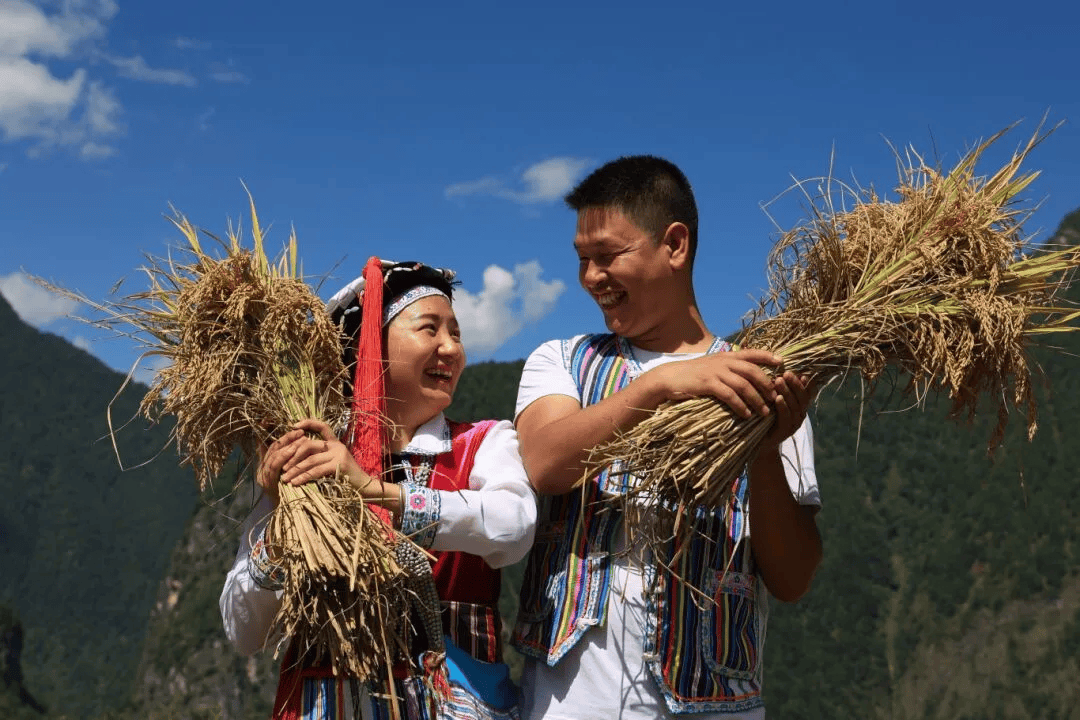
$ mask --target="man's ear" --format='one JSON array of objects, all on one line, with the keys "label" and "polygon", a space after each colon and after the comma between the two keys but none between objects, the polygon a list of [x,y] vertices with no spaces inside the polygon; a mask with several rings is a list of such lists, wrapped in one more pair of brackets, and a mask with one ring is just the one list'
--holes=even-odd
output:
[{"label": "man's ear", "polygon": [[675,222],[669,225],[661,242],[661,246],[667,249],[669,256],[669,262],[673,270],[681,270],[689,267],[690,242],[688,229],[686,225],[680,222]]}]

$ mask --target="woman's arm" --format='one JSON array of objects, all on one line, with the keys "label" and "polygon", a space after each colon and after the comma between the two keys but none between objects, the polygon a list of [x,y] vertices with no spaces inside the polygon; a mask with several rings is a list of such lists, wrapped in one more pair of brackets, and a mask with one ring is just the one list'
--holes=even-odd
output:
[{"label": "woman's arm", "polygon": [[252,563],[253,545],[260,541],[271,509],[271,500],[263,494],[243,525],[239,549],[232,567],[227,575],[219,601],[219,606],[226,635],[239,652],[245,655],[253,654],[269,644],[273,620],[281,604],[281,591],[273,588],[274,582],[267,572],[260,572],[260,567]]},{"label": "woman's arm", "polygon": [[537,511],[535,494],[526,477],[519,453],[517,434],[509,421],[501,421],[489,430],[478,449],[469,479],[469,489],[458,491],[438,491],[440,506],[437,529],[431,549],[439,551],[462,551],[482,557],[493,567],[498,568],[515,563],[525,556],[533,542]]}]

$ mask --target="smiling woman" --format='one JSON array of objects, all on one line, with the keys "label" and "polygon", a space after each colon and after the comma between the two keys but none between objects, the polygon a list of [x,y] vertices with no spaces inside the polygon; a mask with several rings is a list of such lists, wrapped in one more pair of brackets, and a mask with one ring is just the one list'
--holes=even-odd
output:
[{"label": "smiling woman", "polygon": [[[350,371],[345,393],[352,397],[350,423],[342,441],[327,423],[308,418],[280,436],[264,451],[256,478],[264,494],[248,521],[236,560],[227,578],[220,602],[226,631],[240,652],[252,653],[268,645],[289,645],[282,667],[273,718],[294,720],[351,717],[517,718],[517,692],[502,661],[499,609],[500,568],[520,560],[532,543],[536,512],[535,500],[521,464],[516,433],[509,422],[454,423],[444,416],[466,360],[452,305],[453,273],[417,263],[387,263],[372,257],[362,275],[333,296],[327,309],[344,334],[343,360]],[[386,608],[407,618],[398,647],[385,647],[385,657],[370,659],[390,671],[361,678],[345,673],[288,634],[275,641],[282,591],[291,582],[279,559],[288,529],[277,522],[285,497],[282,488],[344,479],[414,543],[397,543],[395,560],[411,575],[413,595],[408,608]]]},{"label": "smiling woman", "polygon": [[398,430],[391,439],[391,447],[397,451],[420,425],[449,406],[466,359],[458,323],[448,299],[442,293],[420,298],[394,318],[387,328],[387,364],[386,381],[387,413]]}]

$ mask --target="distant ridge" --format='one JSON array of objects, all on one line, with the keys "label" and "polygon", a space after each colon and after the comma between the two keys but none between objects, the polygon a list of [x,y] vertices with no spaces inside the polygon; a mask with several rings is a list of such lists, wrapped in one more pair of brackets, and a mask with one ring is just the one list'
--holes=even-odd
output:
[{"label": "distant ridge", "polygon": [[[980,415],[971,426],[946,420],[947,402],[932,398],[922,410],[905,409],[884,392],[859,413],[857,382],[827,390],[813,410],[817,469],[824,505],[818,517],[826,555],[810,593],[795,605],[772,604],[765,654],[766,702],[770,717],[790,719],[867,718],[882,720],[1075,717],[1080,703],[1080,469],[1080,335],[1053,338],[1061,351],[1035,350],[1049,385],[1040,384],[1039,433],[1031,445],[1023,437],[1021,418],[1013,417],[1005,443],[991,461],[985,446],[997,417]],[[0,605],[11,605],[26,628],[23,668],[26,689],[54,716],[125,720],[265,720],[277,677],[269,652],[251,659],[238,656],[223,637],[216,602],[225,573],[235,554],[238,524],[253,503],[249,479],[236,494],[196,502],[191,472],[177,468],[175,455],[168,451],[140,473],[118,473],[108,444],[103,442],[103,409],[121,377],[63,340],[28,328],[1,299],[0,449]],[[511,416],[522,361],[470,365],[449,414],[461,420]],[[130,457],[151,457],[163,441],[164,429],[128,432]],[[503,605],[511,624],[521,567],[505,571]],[[1080,242],[1080,209],[1066,217],[1052,237]],[[0,719],[14,705],[0,686]],[[10,718],[41,717],[21,705]],[[137,397],[133,394],[117,413],[131,415]]]},{"label": "distant ridge", "polygon": [[[6,299],[0,300],[0,438],[0,495],[0,602],[14,610],[26,631],[21,663],[27,688],[52,711],[71,717],[90,717],[121,704],[131,692],[148,615],[171,552],[194,506],[196,492],[190,472],[178,468],[171,450],[148,467],[121,472],[107,436],[105,409],[125,378],[58,336],[38,331],[22,322]],[[145,423],[137,422],[119,434],[120,449],[129,466],[156,456],[167,441],[167,427],[145,429]],[[127,391],[114,408],[114,418],[121,422],[135,414],[142,386]]]}]

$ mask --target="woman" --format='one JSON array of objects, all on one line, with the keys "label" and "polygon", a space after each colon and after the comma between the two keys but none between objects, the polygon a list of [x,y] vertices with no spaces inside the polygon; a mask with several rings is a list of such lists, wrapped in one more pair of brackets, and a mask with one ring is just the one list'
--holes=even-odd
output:
[{"label": "woman", "polygon": [[[442,411],[449,405],[466,359],[451,302],[453,273],[414,263],[385,263],[372,258],[363,275],[333,297],[327,308],[352,340],[345,348],[346,363],[357,369],[346,389],[360,388],[353,402],[353,418],[378,418],[373,410],[385,396],[384,414],[389,421],[350,433],[353,447],[346,446],[325,423],[310,418],[275,440],[263,456],[256,478],[264,493],[247,523],[236,559],[219,600],[226,633],[239,651],[248,655],[270,644],[268,634],[280,603],[281,576],[261,541],[267,518],[278,501],[278,483],[300,484],[339,473],[360,489],[368,503],[385,507],[399,528],[436,557],[431,576],[441,605],[441,637],[427,638],[428,649],[444,652],[450,685],[437,694],[420,671],[398,679],[393,695],[402,699],[398,710],[405,718],[427,718],[434,708],[442,718],[517,718],[517,695],[501,657],[501,625],[497,608],[501,568],[522,559],[532,543],[536,512],[535,499],[519,458],[517,436],[510,421],[463,424],[447,421]],[[362,688],[353,680],[287,661],[283,665],[273,717],[282,719],[390,717],[390,688]],[[413,624],[424,628],[423,618],[413,618]],[[368,368],[364,358],[379,358]]]}]

